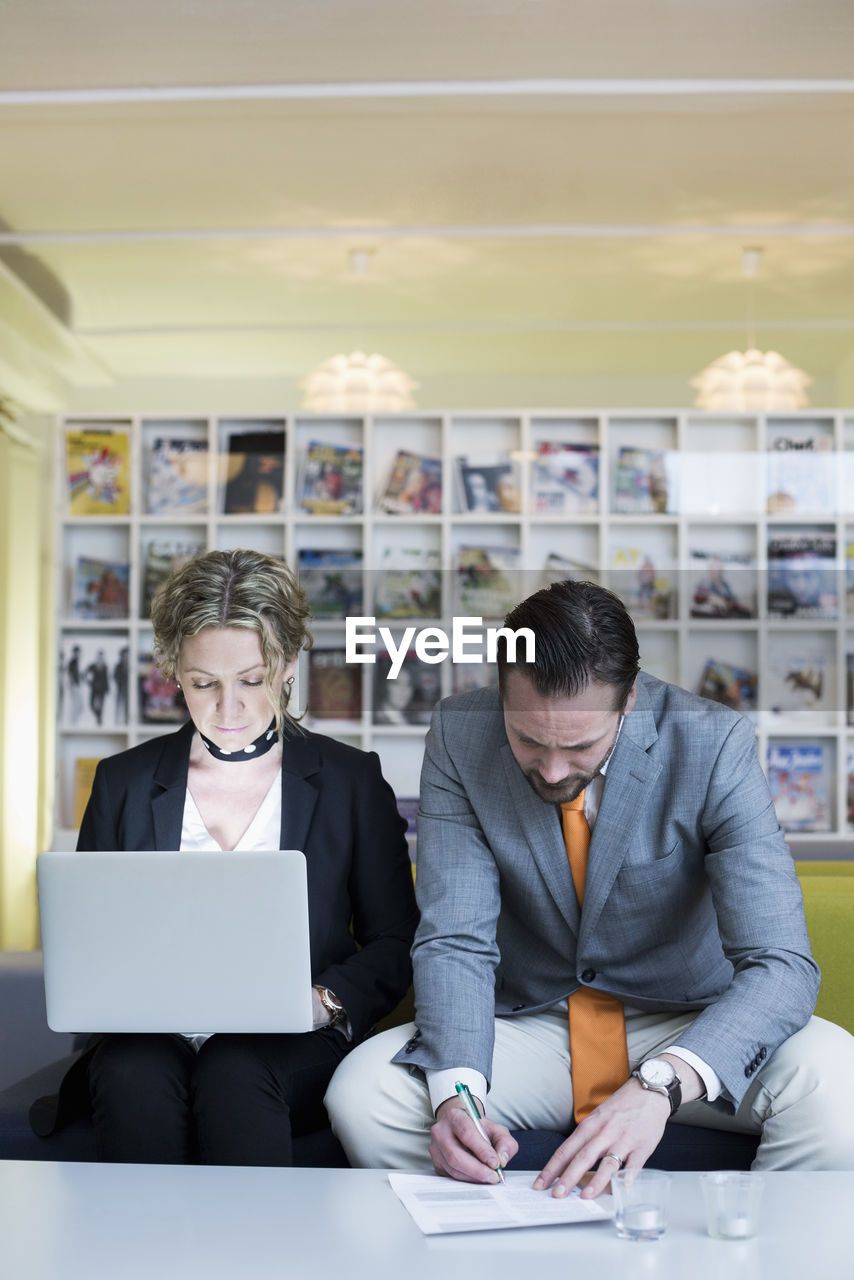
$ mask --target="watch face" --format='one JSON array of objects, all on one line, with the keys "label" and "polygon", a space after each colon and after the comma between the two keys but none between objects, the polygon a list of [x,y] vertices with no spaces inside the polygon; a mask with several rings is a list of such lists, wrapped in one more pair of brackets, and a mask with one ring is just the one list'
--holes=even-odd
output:
[{"label": "watch face", "polygon": [[644,1062],[639,1069],[644,1081],[648,1084],[657,1088],[670,1086],[674,1079],[676,1074],[672,1064],[663,1059],[651,1059]]}]

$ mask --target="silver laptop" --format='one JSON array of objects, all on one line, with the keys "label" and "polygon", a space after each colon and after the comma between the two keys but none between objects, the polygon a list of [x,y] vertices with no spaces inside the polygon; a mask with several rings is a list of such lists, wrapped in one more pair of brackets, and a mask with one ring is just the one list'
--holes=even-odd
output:
[{"label": "silver laptop", "polygon": [[59,1032],[181,1032],[186,1034],[224,1032],[302,1032],[312,1029],[311,977],[305,856],[300,852],[44,852],[37,863],[48,1026]]}]

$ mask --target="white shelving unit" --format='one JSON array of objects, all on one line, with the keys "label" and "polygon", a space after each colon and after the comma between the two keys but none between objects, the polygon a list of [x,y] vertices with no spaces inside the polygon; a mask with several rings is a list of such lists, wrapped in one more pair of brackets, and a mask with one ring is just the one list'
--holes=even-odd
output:
[{"label": "white shelving unit", "polygon": [[[601,582],[620,590],[613,563],[623,548],[644,550],[675,592],[672,617],[637,619],[644,668],[694,690],[708,658],[758,672],[758,709],[754,714],[761,761],[775,742],[821,743],[830,764],[830,831],[790,836],[794,850],[807,839],[840,844],[852,840],[850,773],[854,766],[854,726],[849,725],[848,657],[854,647],[854,582],[846,601],[846,548],[854,546],[854,411],[813,411],[780,415],[717,415],[688,411],[505,411],[333,417],[299,414],[265,418],[136,415],[63,419],[58,423],[56,593],[63,666],[81,635],[91,648],[101,637],[112,657],[126,645],[130,672],[127,715],[90,728],[76,720],[67,688],[58,711],[56,841],[71,843],[75,759],[103,756],[173,728],[139,720],[137,663],[150,648],[151,626],[142,613],[143,573],[148,545],[160,538],[208,548],[252,547],[296,562],[300,548],[361,549],[364,577],[364,613],[370,615],[375,575],[387,547],[408,546],[437,551],[443,570],[443,619],[452,617],[452,570],[458,549],[466,545],[519,547],[520,597],[542,584],[546,555],[553,553],[593,566]],[[765,586],[768,538],[776,533],[819,529],[836,538],[837,617],[792,621],[769,616]],[[109,427],[127,430],[130,444],[130,502],[127,516],[70,516],[64,443],[67,430]],[[225,515],[221,510],[218,461],[230,432],[249,429],[282,431],[285,442],[282,510],[262,515]],[[556,516],[535,512],[531,498],[532,460],[545,440],[599,446],[598,506],[589,513]],[[315,516],[299,506],[300,465],[309,441],[362,445],[364,452],[363,511],[351,516]],[[361,720],[306,720],[309,726],[379,753],[387,776],[400,797],[416,795],[425,727],[372,722],[371,665],[364,665]],[[204,514],[147,515],[146,483],[154,440],[171,436],[207,441]],[[826,441],[832,488],[828,506],[768,513],[769,460],[781,435]],[[757,617],[705,620],[690,615],[697,547],[755,561]],[[520,512],[475,514],[460,510],[453,472],[456,457],[509,454],[517,465],[521,499]],[[399,449],[443,459],[443,506],[436,514],[391,515],[378,510],[376,500]],[[128,619],[84,621],[70,614],[74,566],[81,555],[130,562]],[[672,474],[668,509],[660,513],[620,514],[615,511],[616,460],[624,446],[664,451]],[[824,657],[822,710],[769,711],[768,685],[781,644],[790,645],[795,636]],[[318,621],[313,628],[317,647],[344,647],[344,622]],[[442,694],[452,692],[451,663],[439,666]],[[385,622],[398,635],[406,625],[428,626],[427,620]],[[305,701],[305,667],[301,665],[299,686]],[[817,465],[811,452],[804,465]]]}]

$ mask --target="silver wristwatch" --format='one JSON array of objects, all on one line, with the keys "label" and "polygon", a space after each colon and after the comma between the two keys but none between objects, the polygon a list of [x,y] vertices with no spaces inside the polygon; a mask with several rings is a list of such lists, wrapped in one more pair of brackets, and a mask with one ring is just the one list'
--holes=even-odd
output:
[{"label": "silver wristwatch", "polygon": [[669,1098],[671,1118],[676,1112],[682,1102],[681,1081],[672,1064],[664,1058],[654,1057],[643,1062],[631,1072],[645,1090],[662,1093]]}]

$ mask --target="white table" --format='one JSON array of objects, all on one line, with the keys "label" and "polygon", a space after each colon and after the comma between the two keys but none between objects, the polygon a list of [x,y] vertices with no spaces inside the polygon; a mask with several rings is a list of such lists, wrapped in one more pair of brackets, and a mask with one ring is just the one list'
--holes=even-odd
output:
[{"label": "white table", "polygon": [[0,1275],[6,1280],[234,1280],[346,1277],[355,1280],[526,1280],[534,1270],[543,1277],[607,1280],[852,1280],[854,1253],[847,1231],[854,1209],[854,1172],[767,1174],[760,1236],[748,1242],[718,1242],[706,1237],[698,1174],[674,1174],[670,1229],[660,1242],[635,1244],[617,1239],[611,1222],[427,1238],[422,1235],[392,1192],[384,1172],[369,1170],[255,1169],[90,1164],[0,1161]]}]

